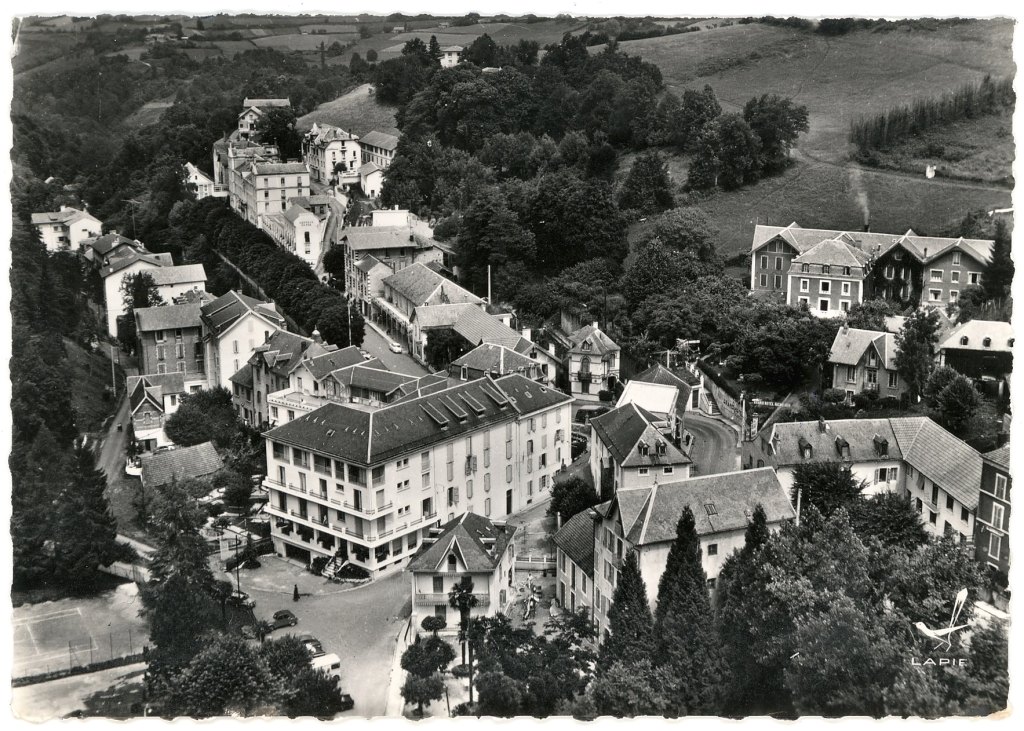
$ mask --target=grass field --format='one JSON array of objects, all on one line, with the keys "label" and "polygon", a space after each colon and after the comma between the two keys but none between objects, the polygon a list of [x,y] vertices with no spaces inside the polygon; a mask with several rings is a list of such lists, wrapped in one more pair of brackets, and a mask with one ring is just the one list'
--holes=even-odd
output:
[{"label": "grass field", "polygon": [[80,35],[69,33],[21,32],[18,37],[18,52],[12,59],[13,70],[16,74],[39,66],[53,60],[61,57],[81,40]]},{"label": "grass field", "polygon": [[212,44],[221,51],[226,56],[230,58],[236,54],[255,49],[256,47],[251,41],[246,40],[242,41],[216,41]]},{"label": "grass field", "polygon": [[330,46],[337,41],[343,45],[351,42],[359,36],[355,33],[332,33],[328,34],[297,34],[275,35],[259,38],[255,38],[251,41],[255,46],[263,48],[272,48],[283,51],[296,51],[309,52],[319,50],[321,43],[325,44],[325,47]]},{"label": "grass field", "polygon": [[[73,341],[65,338],[63,342],[67,353],[70,378],[70,382],[76,385],[71,390],[73,404],[77,417],[77,425],[80,431],[86,432],[98,430],[105,419],[113,413],[115,404],[110,400],[103,400],[104,388],[111,385],[111,361],[101,346],[99,351],[94,353],[83,348]],[[119,382],[123,381],[123,375],[118,373]]]},{"label": "grass field", "polygon": [[321,104],[313,111],[297,119],[296,127],[301,130],[307,130],[316,122],[334,125],[362,136],[372,130],[393,131],[395,126],[395,108],[377,103],[375,96],[368,94],[371,84],[363,84],[334,100]]},{"label": "grass field", "polygon": [[1012,185],[1012,170],[1014,151],[1012,144],[1012,114],[985,116],[970,120],[964,120],[939,128],[933,129],[884,151],[876,151],[872,166],[918,174],[929,165],[936,166],[936,175],[947,178],[980,181],[1002,185]]},{"label": "grass field", "polygon": [[123,124],[128,128],[140,128],[158,122],[160,118],[166,110],[174,104],[175,95],[171,95],[162,99],[152,101],[145,104],[124,120]]}]

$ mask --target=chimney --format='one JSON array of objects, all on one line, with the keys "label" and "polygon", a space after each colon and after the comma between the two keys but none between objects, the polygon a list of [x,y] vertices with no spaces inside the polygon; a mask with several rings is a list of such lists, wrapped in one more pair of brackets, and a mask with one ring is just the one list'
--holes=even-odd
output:
[{"label": "chimney", "polygon": [[849,329],[848,323],[844,322],[842,329],[843,334],[847,333]]},{"label": "chimney", "polygon": [[926,259],[928,255],[928,248],[926,247],[924,247],[923,254]]},{"label": "chimney", "polygon": [[318,329],[314,329],[312,333],[312,338],[314,342],[318,344],[322,344],[323,342],[321,334]]},{"label": "chimney", "polygon": [[526,339],[532,341],[532,328],[523,328],[522,332],[522,336]]},{"label": "chimney", "polygon": [[868,221],[865,221],[864,225],[863,226],[863,230],[865,233],[870,232],[870,225]]},{"label": "chimney", "polygon": [[598,321],[594,321],[593,324],[594,329],[599,329],[599,325]]},{"label": "chimney", "polygon": [[827,423],[824,417],[819,417],[818,422],[819,433],[825,433],[827,430]]}]

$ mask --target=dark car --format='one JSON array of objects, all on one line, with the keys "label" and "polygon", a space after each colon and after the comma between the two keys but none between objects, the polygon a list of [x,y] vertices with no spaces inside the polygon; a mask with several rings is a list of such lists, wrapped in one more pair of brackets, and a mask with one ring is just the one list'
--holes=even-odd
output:
[{"label": "dark car", "polygon": [[341,709],[344,711],[351,710],[354,706],[354,701],[349,693],[341,693]]},{"label": "dark car", "polygon": [[251,608],[255,606],[255,602],[251,599],[247,593],[239,590],[234,590],[231,595],[227,598],[226,602],[228,605],[246,608]]},{"label": "dark car", "polygon": [[320,641],[310,634],[303,634],[298,637],[298,639],[305,647],[310,654],[311,658],[319,657],[324,655],[325,651]]},{"label": "dark car", "polygon": [[271,623],[271,631],[285,627],[297,625],[297,617],[289,610],[279,610],[273,614],[273,617]]}]

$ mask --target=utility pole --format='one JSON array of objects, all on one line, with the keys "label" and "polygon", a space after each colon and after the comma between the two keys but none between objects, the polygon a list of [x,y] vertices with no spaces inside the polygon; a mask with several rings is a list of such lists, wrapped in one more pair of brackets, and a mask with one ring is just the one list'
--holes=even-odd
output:
[{"label": "utility pole", "polygon": [[110,350],[111,369],[112,387],[112,396],[115,403],[117,398],[116,377],[114,355],[114,345],[111,343]]},{"label": "utility pole", "polygon": [[348,345],[351,346],[352,344],[351,327],[351,297],[346,296],[347,312],[347,323]]},{"label": "utility pole", "polygon": [[124,201],[132,205],[132,222],[133,226],[132,233],[132,238],[137,240],[136,228],[135,205],[142,205],[142,202],[132,199],[124,199]]}]

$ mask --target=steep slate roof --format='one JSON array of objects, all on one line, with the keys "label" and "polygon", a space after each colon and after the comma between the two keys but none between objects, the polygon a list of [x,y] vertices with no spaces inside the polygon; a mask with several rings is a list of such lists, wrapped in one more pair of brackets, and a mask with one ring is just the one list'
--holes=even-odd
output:
[{"label": "steep slate roof", "polygon": [[373,146],[388,150],[394,150],[397,146],[399,139],[397,136],[376,130],[373,130],[365,135],[360,139],[361,144]]},{"label": "steep slate roof", "polygon": [[905,460],[968,508],[973,509],[977,507],[982,465],[981,454],[927,417],[890,419],[901,428],[897,435]]},{"label": "steep slate roof", "polygon": [[355,267],[364,273],[368,274],[375,266],[388,266],[372,255],[366,255],[356,263]]},{"label": "steep slate roof", "polygon": [[[657,417],[636,404],[630,402],[591,419],[590,423],[596,435],[607,448],[616,462],[625,467],[654,466],[688,464],[692,461],[669,441],[653,424]],[[657,455],[656,445],[659,441],[665,444],[665,455]],[[639,448],[641,440],[648,446],[648,455],[642,455]]]},{"label": "steep slate roof", "polygon": [[745,529],[757,505],[761,505],[770,524],[795,518],[796,513],[774,470],[768,467],[757,469],[712,475],[659,485],[636,492],[647,492],[650,497],[642,514],[625,536],[634,545],[646,545],[675,541],[677,525],[685,507],[689,506],[694,516],[698,535],[707,535]]},{"label": "steep slate roof", "polygon": [[1010,469],[1010,445],[1007,444],[1002,447],[982,455],[985,460],[991,462],[1007,471]]},{"label": "steep slate roof", "polygon": [[854,244],[841,240],[829,239],[820,242],[806,251],[795,257],[791,266],[799,269],[798,264],[806,263],[835,266],[863,267],[870,259],[870,255],[858,248]]},{"label": "steep slate roof", "polygon": [[253,349],[253,360],[266,365],[272,372],[286,376],[301,364],[302,354],[314,344],[314,340],[283,330],[277,330],[263,343]]},{"label": "steep slate roof", "polygon": [[537,366],[536,362],[505,346],[484,342],[454,361],[452,365],[459,367],[465,366],[472,369],[484,372],[495,372],[501,374],[525,370]]},{"label": "steep slate roof", "polygon": [[189,265],[167,266],[151,271],[150,275],[157,286],[199,282],[206,282],[207,278],[203,264],[191,264]]},{"label": "steep slate roof", "polygon": [[432,239],[418,232],[410,225],[404,226],[366,226],[348,227],[341,232],[341,238],[352,250],[372,250],[405,247],[429,247],[433,245]]},{"label": "steep slate roof", "polygon": [[31,213],[31,223],[35,225],[40,225],[50,223],[70,223],[86,217],[96,220],[94,216],[85,211],[69,207],[61,211],[51,212]]},{"label": "steep slate roof", "polygon": [[297,162],[253,162],[253,168],[256,175],[300,174],[309,172],[305,163]]},{"label": "steep slate roof", "polygon": [[157,268],[171,266],[173,262],[172,256],[168,253],[154,254],[141,252],[134,249],[126,249],[124,253],[115,257],[99,270],[100,277],[105,278],[120,271],[137,262],[149,263],[154,268],[147,270],[151,275]]},{"label": "steep slate roof", "polygon": [[[789,466],[806,462],[837,461],[841,459],[836,443],[837,437],[842,437],[849,444],[850,462],[892,461],[906,457],[901,451],[902,442],[894,431],[894,426],[888,418],[874,419],[849,419],[826,421],[826,431],[822,432],[818,421],[808,421],[775,423],[772,428],[774,437],[772,441],[778,466]],[[879,436],[888,442],[887,455],[879,455],[875,448],[874,436]],[[801,456],[800,439],[812,447],[811,460],[806,460]]]},{"label": "steep slate roof", "polygon": [[143,244],[136,240],[129,239],[119,234],[113,233],[109,233],[98,237],[87,239],[83,242],[85,246],[92,249],[97,255],[101,256],[105,255],[114,249],[120,246],[125,245],[145,251]]},{"label": "steep slate roof", "polygon": [[[468,573],[491,572],[498,566],[505,552],[512,542],[517,527],[501,523],[495,523],[483,516],[468,512],[441,526],[441,533],[433,542],[425,541],[410,560],[406,570],[413,572],[434,572],[442,570],[447,557],[452,550],[460,557]],[[485,538],[494,541],[490,549],[484,542]]]},{"label": "steep slate roof", "polygon": [[248,363],[243,366],[234,374],[228,380],[245,387],[251,387],[254,381],[253,376],[252,366]]},{"label": "steep slate roof", "polygon": [[280,327],[284,327],[285,321],[273,303],[265,303],[232,290],[213,301],[201,307],[202,317],[207,326],[213,334],[218,335],[230,328],[238,319],[250,312],[255,312],[277,323]]},{"label": "steep slate roof", "polygon": [[800,253],[806,252],[824,240],[842,238],[866,253],[884,254],[897,245],[901,245],[922,263],[927,263],[957,247],[983,263],[990,262],[993,242],[988,240],[964,239],[919,236],[910,229],[904,234],[800,228],[795,222],[785,227],[756,225],[751,248],[752,253],[778,235]]},{"label": "steep slate roof", "polygon": [[650,487],[630,490],[621,490],[617,492],[612,502],[613,506],[617,506],[621,522],[624,537],[632,541],[631,536],[639,536],[642,531],[652,493]]},{"label": "steep slate roof", "polygon": [[[1012,353],[1013,349],[1009,342],[1014,339],[1013,329],[1010,323],[998,321],[972,320],[954,329],[945,340],[941,342],[939,349],[972,350]],[[983,345],[985,338],[991,338],[991,344],[988,348]],[[967,337],[968,341],[966,345],[961,344],[961,337]]]},{"label": "steep slate roof", "polygon": [[268,432],[266,437],[364,465],[375,464],[401,454],[509,419],[515,414],[522,415],[539,411],[554,405],[570,401],[571,397],[517,375],[509,375],[496,380],[487,376],[419,397],[401,400],[373,412],[366,412],[337,404],[330,404]]},{"label": "steep slate roof", "polygon": [[209,476],[223,468],[223,463],[213,446],[212,441],[141,457],[142,482],[145,487],[154,487],[168,484],[175,480],[179,481]]},{"label": "steep slate roof", "polygon": [[873,344],[880,355],[881,362],[887,370],[895,370],[896,339],[894,334],[853,328],[844,327],[839,330],[832,344],[828,362],[841,365],[857,365],[869,347]]},{"label": "steep slate roof", "polygon": [[[569,335],[572,352],[598,353],[602,356],[609,353],[619,351],[620,347],[613,341],[594,324],[587,324]],[[584,341],[589,341],[592,349],[584,352],[581,347]]]},{"label": "steep slate roof", "polygon": [[321,380],[334,371],[364,363],[365,361],[357,346],[348,346],[343,348],[303,360],[306,368],[317,381]]},{"label": "steep slate roof", "polygon": [[601,515],[592,508],[588,508],[573,516],[553,535],[552,540],[589,578],[594,578],[594,525]]},{"label": "steep slate roof", "polygon": [[134,310],[138,332],[144,332],[185,328],[201,328],[201,307],[197,302],[178,305],[165,305],[138,309]]},{"label": "steep slate roof", "polygon": [[395,273],[383,279],[383,283],[418,306],[426,303],[436,295],[447,299],[447,303],[462,303],[467,302],[477,304],[482,303],[481,299],[456,283],[443,277],[436,272],[422,264],[417,262],[401,269]]}]

